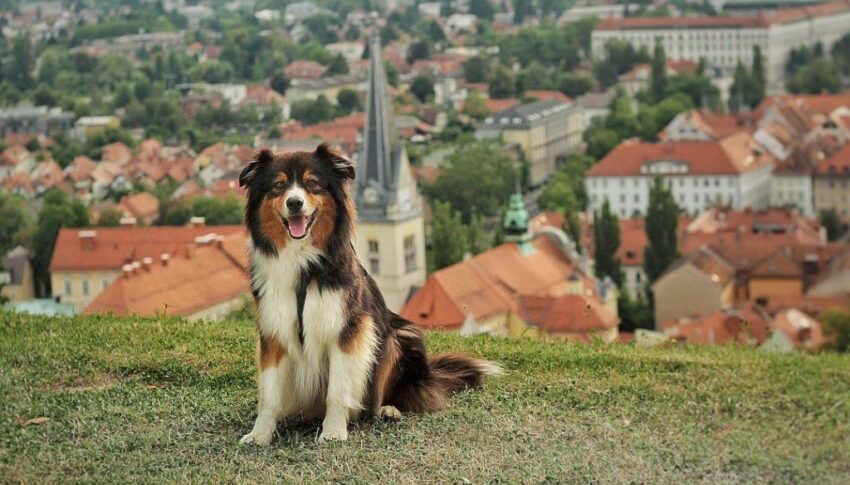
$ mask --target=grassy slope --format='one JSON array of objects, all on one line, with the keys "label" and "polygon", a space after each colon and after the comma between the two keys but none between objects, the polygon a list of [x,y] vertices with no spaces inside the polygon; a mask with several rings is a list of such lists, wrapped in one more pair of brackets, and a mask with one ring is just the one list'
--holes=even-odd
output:
[{"label": "grassy slope", "polygon": [[[846,483],[850,478],[850,358],[845,356],[769,355],[745,348],[709,348],[643,349],[626,346],[568,346],[528,340],[463,339],[443,334],[429,334],[429,347],[434,350],[456,349],[500,361],[509,371],[480,390],[455,396],[451,409],[439,414],[405,417],[398,423],[375,422],[356,425],[348,442],[319,448],[314,442],[319,424],[286,423],[279,428],[281,436],[269,449],[240,448],[236,440],[251,427],[255,404],[253,324],[244,321],[213,324],[160,320],[95,318],[77,319],[43,319],[0,314],[0,481],[72,480],[113,481],[135,480],[248,481],[288,480],[407,481],[539,482],[546,479],[612,482],[743,481]],[[20,427],[15,418],[50,417],[45,425]]]}]

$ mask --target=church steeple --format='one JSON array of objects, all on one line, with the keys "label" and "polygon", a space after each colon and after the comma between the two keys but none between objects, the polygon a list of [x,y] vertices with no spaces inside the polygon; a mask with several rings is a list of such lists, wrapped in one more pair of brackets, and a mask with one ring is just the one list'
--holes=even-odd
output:
[{"label": "church steeple", "polygon": [[521,193],[518,191],[511,195],[507,211],[505,213],[503,221],[503,229],[506,241],[516,242],[523,254],[531,254],[534,250],[530,240],[532,239],[529,224],[529,214],[525,207],[524,201]]},{"label": "church steeple", "polygon": [[401,171],[409,172],[407,157],[402,144],[398,142],[394,128],[392,103],[388,93],[388,84],[382,59],[380,41],[378,35],[370,35],[369,42],[370,64],[367,95],[366,116],[361,153],[358,159],[357,190],[356,199],[361,219],[381,220],[392,217],[390,213],[401,210],[403,212],[408,207],[391,207],[400,203],[409,204],[403,200],[411,197],[399,197]]}]

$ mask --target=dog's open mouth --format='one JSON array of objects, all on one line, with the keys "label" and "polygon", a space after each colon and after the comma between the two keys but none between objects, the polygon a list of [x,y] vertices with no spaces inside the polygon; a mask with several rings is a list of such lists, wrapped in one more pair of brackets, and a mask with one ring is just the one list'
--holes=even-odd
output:
[{"label": "dog's open mouth", "polygon": [[307,234],[314,221],[314,217],[301,214],[299,215],[295,215],[288,218],[283,218],[283,222],[287,229],[290,236],[294,239],[303,239]]}]

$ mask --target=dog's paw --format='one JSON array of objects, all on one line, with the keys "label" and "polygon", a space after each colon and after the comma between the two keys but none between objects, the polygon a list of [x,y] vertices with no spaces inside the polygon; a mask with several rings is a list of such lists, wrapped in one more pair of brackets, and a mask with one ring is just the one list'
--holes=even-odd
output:
[{"label": "dog's paw", "polygon": [[394,406],[381,406],[378,411],[378,416],[379,416],[395,420],[400,419],[402,415],[400,411]]},{"label": "dog's paw", "polygon": [[267,446],[271,444],[272,438],[272,433],[261,433],[256,431],[252,431],[252,432],[243,436],[240,440],[240,444],[245,445]]},{"label": "dog's paw", "polygon": [[347,430],[343,429],[339,430],[328,429],[324,429],[318,439],[319,444],[326,443],[332,441],[346,441],[348,438],[348,434]]}]

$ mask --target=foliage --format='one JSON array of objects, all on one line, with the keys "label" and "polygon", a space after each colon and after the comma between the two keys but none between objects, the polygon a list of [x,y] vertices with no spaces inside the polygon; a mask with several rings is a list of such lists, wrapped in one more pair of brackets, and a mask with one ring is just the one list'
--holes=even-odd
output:
[{"label": "foliage", "polygon": [[824,335],[829,339],[828,345],[835,350],[841,352],[846,352],[850,351],[850,313],[832,310],[824,313],[820,318],[823,324]]},{"label": "foliage", "polygon": [[336,109],[328,100],[324,95],[320,95],[316,100],[302,100],[296,101],[291,104],[291,117],[305,125],[311,125],[332,119],[336,116]]},{"label": "foliage", "polygon": [[584,173],[596,162],[591,156],[583,155],[571,155],[548,181],[538,201],[542,209],[563,213],[568,212],[581,212],[587,207],[587,196],[584,184]]},{"label": "foliage", "polygon": [[840,238],[847,232],[848,228],[846,224],[844,224],[835,208],[831,208],[829,209],[825,209],[820,211],[819,217],[821,225],[825,228],[827,235],[828,241],[834,241]]},{"label": "foliage", "polygon": [[811,61],[798,70],[789,81],[787,86],[790,92],[804,94],[804,93],[813,94],[818,94],[826,92],[835,93],[839,92],[841,88],[841,81],[839,77],[837,67],[835,63],[825,59],[819,58]]},{"label": "foliage", "polygon": [[192,217],[203,217],[207,225],[235,225],[243,223],[244,203],[238,198],[232,195],[223,198],[212,196],[199,196],[186,200],[175,201],[171,200],[166,201],[160,205],[160,214],[157,224],[165,226],[182,226],[187,224]]},{"label": "foliage", "polygon": [[341,54],[337,54],[331,61],[328,65],[326,70],[325,75],[329,76],[349,74],[349,67],[347,62]]},{"label": "foliage", "polygon": [[657,39],[655,44],[651,66],[650,89],[650,95],[653,101],[657,102],[664,98],[667,92],[667,61],[665,52],[661,41]]},{"label": "foliage", "polygon": [[344,88],[339,91],[337,95],[337,104],[341,114],[348,114],[357,111],[362,111],[363,107],[359,96],[355,90],[347,88]]},{"label": "foliage", "polygon": [[207,60],[194,65],[189,69],[188,74],[194,81],[214,84],[227,83],[233,80],[235,73],[233,66],[229,62],[216,60]]},{"label": "foliage", "polygon": [[290,82],[283,73],[282,71],[278,70],[273,74],[269,80],[269,85],[273,90],[282,95],[285,95],[288,88]]},{"label": "foliage", "polygon": [[470,221],[474,208],[484,217],[494,216],[513,191],[515,170],[513,161],[506,156],[498,144],[490,142],[475,142],[460,146],[447,160],[442,173],[433,184],[424,187],[424,191],[430,200],[448,202],[453,207],[461,211],[464,221]]},{"label": "foliage", "polygon": [[476,91],[471,91],[465,100],[462,112],[476,120],[480,121],[490,114],[488,107],[487,109],[486,101],[483,95]]},{"label": "foliage", "polygon": [[492,20],[494,16],[495,12],[492,4],[487,0],[470,0],[469,5],[469,13],[470,13],[480,19],[488,20]]},{"label": "foliage", "polygon": [[648,63],[651,58],[645,50],[636,50],[631,43],[616,39],[612,39],[605,44],[605,54],[602,61],[595,63],[593,71],[595,76],[601,85],[606,88],[615,84],[619,75],[629,71],[637,64]]},{"label": "foliage", "polygon": [[506,67],[502,65],[498,65],[495,69],[492,70],[488,80],[489,84],[489,96],[494,99],[503,99],[510,98],[516,95],[516,88],[514,74]]},{"label": "foliage", "polygon": [[399,72],[395,65],[390,62],[385,60],[384,63],[385,70],[385,74],[387,78],[387,82],[394,87],[398,87],[399,83]]},{"label": "foliage", "polygon": [[489,59],[479,55],[470,58],[463,63],[463,67],[464,79],[469,83],[476,83],[485,82],[489,79],[490,63]]},{"label": "foliage", "polygon": [[420,102],[426,102],[430,97],[434,95],[434,85],[430,78],[421,75],[414,78],[411,84],[410,90]]},{"label": "foliage", "polygon": [[621,322],[619,326],[620,331],[633,332],[638,329],[646,329],[653,330],[655,327],[654,316],[651,307],[647,301],[641,298],[634,298],[625,291],[625,289],[621,289],[618,301],[618,311]]},{"label": "foliage", "polygon": [[432,263],[431,271],[435,271],[452,265],[462,260],[467,248],[467,241],[465,237],[458,237],[465,228],[462,222],[460,212],[456,211],[449,202],[442,202],[436,199],[432,204],[431,237],[431,247]]},{"label": "foliage", "polygon": [[89,215],[88,210],[80,200],[72,197],[58,189],[52,188],[45,193],[43,206],[39,216],[38,223],[32,241],[34,278],[36,282],[36,290],[41,295],[50,295],[50,280],[48,270],[59,229],[63,227],[89,227]]},{"label": "foliage", "polygon": [[0,258],[15,246],[19,245],[29,246],[29,240],[34,224],[32,216],[28,210],[24,200],[4,190],[0,191]]},{"label": "foliage", "polygon": [[597,278],[602,279],[608,276],[618,287],[622,286],[623,276],[620,260],[617,253],[620,243],[620,230],[618,218],[611,212],[607,198],[603,203],[601,211],[594,214],[593,232],[594,236],[594,268]]},{"label": "foliage", "polygon": [[650,189],[649,200],[645,222],[645,229],[649,243],[644,249],[644,271],[647,276],[649,284],[654,283],[669,266],[673,262],[680,256],[678,245],[678,225],[679,209],[674,200],[671,189],[662,178],[657,177]]},{"label": "foliage", "polygon": [[98,218],[97,223],[97,227],[119,227],[121,218],[123,217],[123,213],[117,209],[110,209],[101,213]]}]

